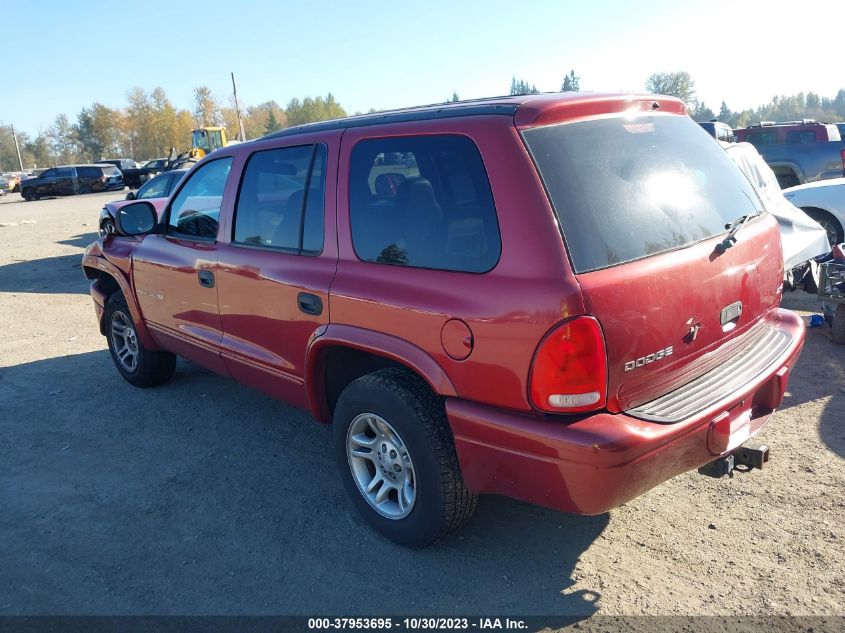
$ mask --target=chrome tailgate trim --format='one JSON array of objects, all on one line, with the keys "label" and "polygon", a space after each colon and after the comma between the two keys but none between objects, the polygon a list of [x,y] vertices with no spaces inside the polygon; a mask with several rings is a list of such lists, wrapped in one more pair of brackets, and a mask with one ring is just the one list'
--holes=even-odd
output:
[{"label": "chrome tailgate trim", "polygon": [[631,416],[646,420],[665,423],[679,422],[704,410],[712,404],[733,393],[739,391],[771,366],[789,348],[792,338],[787,332],[767,326],[733,357],[714,369],[679,388],[654,400],[626,411]]}]

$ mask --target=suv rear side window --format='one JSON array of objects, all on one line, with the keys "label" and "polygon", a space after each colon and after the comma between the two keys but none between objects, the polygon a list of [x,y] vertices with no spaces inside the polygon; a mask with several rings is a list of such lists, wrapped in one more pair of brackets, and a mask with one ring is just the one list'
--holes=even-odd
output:
[{"label": "suv rear side window", "polygon": [[232,157],[225,157],[200,164],[170,204],[168,233],[189,237],[196,237],[208,239],[216,239],[219,222],[219,213],[226,184],[232,165]]},{"label": "suv rear side window", "polygon": [[812,130],[808,131],[788,131],[785,139],[787,144],[814,143],[816,142],[816,135],[815,131]]},{"label": "suv rear side window", "polygon": [[746,141],[759,148],[760,147],[769,146],[778,144],[778,137],[777,132],[759,132],[749,133],[746,138]]},{"label": "suv rear side window", "polygon": [[621,117],[550,126],[526,130],[524,137],[544,181],[562,228],[575,272],[582,273],[608,267],[688,245],[725,232],[725,225],[743,215],[756,213],[761,204],[750,183],[735,166],[722,148],[702,134],[688,117],[656,115],[629,119]]},{"label": "suv rear side window", "polygon": [[251,155],[246,166],[237,203],[234,232],[234,241],[239,243],[278,248],[299,253],[320,254],[323,244],[323,197],[326,149],[323,144],[257,151]]},{"label": "suv rear side window", "polygon": [[349,201],[353,243],[356,254],[364,261],[453,271],[482,273],[491,270],[500,258],[501,243],[496,212],[488,177],[478,149],[468,137],[454,135],[438,135],[362,140],[354,146],[351,157]]}]

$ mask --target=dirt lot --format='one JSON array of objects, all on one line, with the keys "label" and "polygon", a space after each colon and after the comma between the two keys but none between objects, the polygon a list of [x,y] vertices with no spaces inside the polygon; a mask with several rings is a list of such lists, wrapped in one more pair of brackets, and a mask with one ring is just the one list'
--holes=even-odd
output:
[{"label": "dirt lot", "polygon": [[[29,614],[476,614],[482,615],[699,614],[845,614],[845,348],[832,345],[824,328],[811,330],[784,405],[760,436],[773,447],[768,469],[720,481],[686,473],[609,514],[595,517],[571,516],[495,497],[482,498],[475,518],[462,533],[424,551],[406,551],[376,536],[356,516],[339,485],[329,450],[330,430],[311,422],[307,415],[182,361],[173,382],[156,390],[133,389],[118,376],[94,321],[94,312],[79,265],[83,246],[95,239],[98,210],[115,193],[24,203],[15,194],[0,200],[0,615]],[[811,297],[789,296],[789,306],[813,309]]]}]

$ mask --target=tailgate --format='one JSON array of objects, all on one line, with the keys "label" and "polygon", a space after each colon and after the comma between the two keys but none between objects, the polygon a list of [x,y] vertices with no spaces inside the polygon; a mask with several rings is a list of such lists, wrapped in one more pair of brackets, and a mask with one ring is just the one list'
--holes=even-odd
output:
[{"label": "tailgate", "polygon": [[722,255],[714,256],[714,247],[721,239],[708,240],[688,248],[659,255],[626,265],[578,275],[587,311],[597,317],[604,331],[608,358],[608,409],[618,411],[638,406],[673,390],[734,357],[760,333],[756,325],[779,304],[782,280],[777,222],[767,214],[749,222],[739,234],[737,244]]},{"label": "tailgate", "polygon": [[[608,409],[618,411],[641,405],[695,379],[750,344],[754,327],[779,304],[782,279],[782,256],[777,222],[767,214],[757,193],[718,143],[687,116],[635,112],[631,114],[607,116],[521,130],[550,197],[588,312],[599,321],[606,341],[608,370]],[[736,234],[736,242],[721,255],[714,248],[727,237],[726,226],[745,216],[750,218]]]}]

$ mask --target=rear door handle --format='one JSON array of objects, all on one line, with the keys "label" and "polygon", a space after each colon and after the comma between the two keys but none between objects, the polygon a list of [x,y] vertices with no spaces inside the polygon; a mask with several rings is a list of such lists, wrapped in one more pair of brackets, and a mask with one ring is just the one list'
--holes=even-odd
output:
[{"label": "rear door handle", "polygon": [[198,279],[201,286],[209,288],[213,288],[215,284],[215,280],[213,272],[206,270],[199,270],[198,273]]},{"label": "rear door handle", "polygon": [[313,315],[321,315],[323,307],[322,301],[319,296],[310,293],[300,292],[297,297],[298,306],[301,312]]}]

